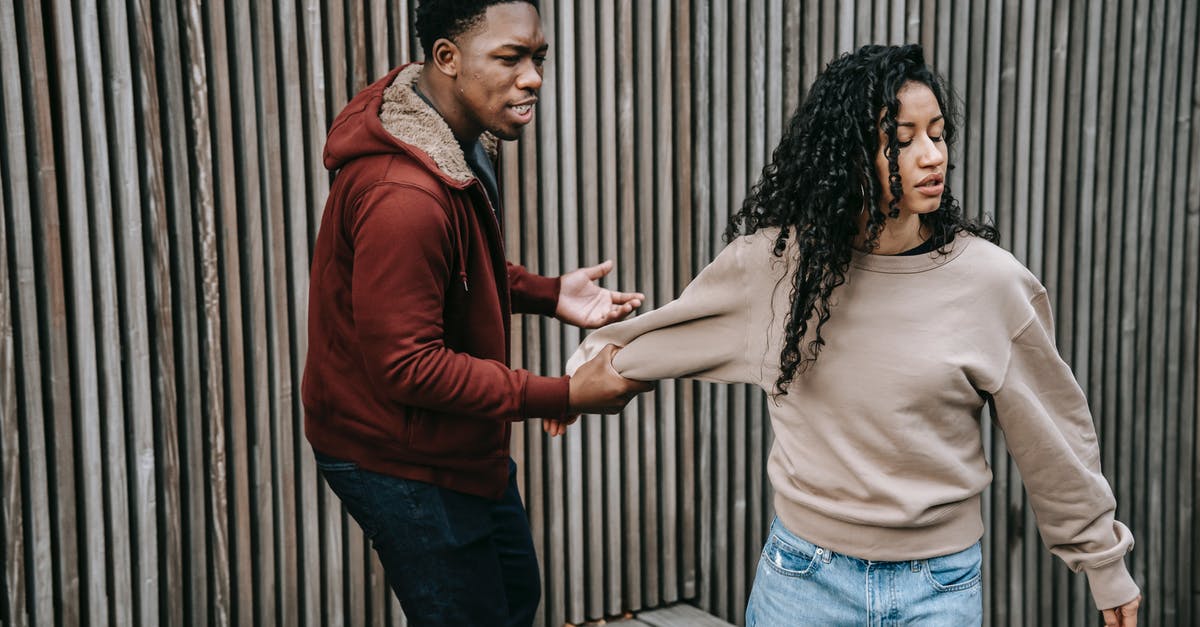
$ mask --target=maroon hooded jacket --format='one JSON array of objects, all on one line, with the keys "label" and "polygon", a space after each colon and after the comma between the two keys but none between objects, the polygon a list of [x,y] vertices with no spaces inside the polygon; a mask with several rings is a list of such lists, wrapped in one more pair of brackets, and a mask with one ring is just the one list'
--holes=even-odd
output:
[{"label": "maroon hooded jacket", "polygon": [[[364,469],[497,499],[507,487],[510,421],[532,418],[564,418],[568,407],[568,377],[540,377],[509,367],[511,313],[554,314],[560,280],[533,275],[505,260],[502,233],[483,186],[470,169],[447,123],[412,90],[421,65],[411,64],[395,70],[356,96],[336,119],[327,137],[324,165],[336,174],[325,209],[314,253],[309,294],[309,342],[302,389],[306,436],[316,451],[355,462]],[[480,138],[494,150],[494,137]]]}]

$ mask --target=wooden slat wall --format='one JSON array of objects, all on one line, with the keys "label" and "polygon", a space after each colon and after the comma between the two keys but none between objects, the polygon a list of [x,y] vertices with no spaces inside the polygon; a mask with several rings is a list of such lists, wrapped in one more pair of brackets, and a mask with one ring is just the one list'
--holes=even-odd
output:
[{"label": "wooden slat wall", "polygon": [[[393,66],[419,57],[411,0],[299,0],[253,3],[127,0],[0,0],[0,471],[4,539],[0,625],[403,625],[402,614],[362,533],[319,479],[303,434],[298,391],[306,349],[307,263],[330,180],[320,162],[325,130],[349,97]],[[1200,387],[1200,5],[1186,0],[977,0],[542,0],[543,25],[553,47],[536,124],[501,152],[509,257],[550,275],[612,257],[619,267],[606,285],[646,292],[649,308],[670,301],[720,249],[725,219],[746,195],[817,71],[836,54],[869,42],[919,41],[962,98],[966,119],[950,183],[969,213],[994,215],[1006,245],[1044,280],[1055,305],[1059,346],[1091,399],[1108,476],[1138,543],[1129,563],[1145,592],[1145,624],[1190,626],[1200,619],[1200,551],[1197,392]],[[665,381],[618,417],[585,417],[565,438],[548,440],[537,425],[517,426],[512,443],[545,576],[539,624],[577,623],[683,600],[739,624],[773,506],[763,467],[772,439],[762,394],[745,388]],[[985,600],[988,624],[1094,625],[1087,587],[1046,552],[1001,435],[988,422],[985,439],[996,477],[985,499]],[[537,371],[555,375],[583,334],[550,320],[515,319],[516,360]]]}]

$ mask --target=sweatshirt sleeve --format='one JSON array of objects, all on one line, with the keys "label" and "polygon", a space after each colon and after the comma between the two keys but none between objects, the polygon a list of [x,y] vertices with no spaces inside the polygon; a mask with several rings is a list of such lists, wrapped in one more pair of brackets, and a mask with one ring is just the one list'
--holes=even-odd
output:
[{"label": "sweatshirt sleeve", "polygon": [[531,273],[524,267],[510,262],[506,265],[512,302],[513,313],[528,314],[538,314],[548,316],[555,316],[561,285],[561,277],[547,277]]},{"label": "sweatshirt sleeve", "polygon": [[456,253],[449,217],[435,198],[419,188],[397,184],[382,184],[364,193],[349,230],[354,251],[351,293],[354,327],[368,377],[382,394],[396,403],[442,412],[503,420],[564,417],[567,411],[569,380],[565,377],[540,377],[523,370],[513,370],[500,362],[450,350],[445,344],[444,307],[446,288],[452,281],[451,261]]},{"label": "sweatshirt sleeve", "polygon": [[678,298],[660,308],[625,321],[607,326],[589,335],[568,362],[567,372],[572,375],[577,368],[594,357],[609,343],[623,348],[614,359],[614,368],[625,378],[646,381],[677,378],[689,378],[719,382],[752,382],[746,356],[747,323],[750,316],[750,305],[745,297],[745,280],[740,257],[745,242],[739,240],[731,244],[687,286]]},{"label": "sweatshirt sleeve", "polygon": [[1049,549],[1076,572],[1086,572],[1095,602],[1100,609],[1114,608],[1134,599],[1140,593],[1123,560],[1135,542],[1128,528],[1114,518],[1116,504],[1111,488],[1101,471],[1097,436],[1085,396],[1054,344],[1052,316],[1046,292],[1041,290],[1030,302],[1034,310],[1030,319],[1011,340],[1011,352],[1003,380],[993,394],[997,420],[1029,494],[1042,537]]}]

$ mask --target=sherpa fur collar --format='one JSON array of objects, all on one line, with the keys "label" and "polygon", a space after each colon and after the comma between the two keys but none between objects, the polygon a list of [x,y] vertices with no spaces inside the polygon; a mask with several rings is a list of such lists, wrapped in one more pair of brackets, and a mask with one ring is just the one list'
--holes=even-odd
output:
[{"label": "sherpa fur collar", "polygon": [[[445,175],[461,184],[465,184],[476,178],[467,163],[461,147],[444,119],[413,90],[423,64],[413,63],[403,68],[390,86],[385,89],[380,114],[383,127],[396,138],[425,152]],[[489,155],[494,161],[498,148],[498,139],[490,133],[485,133],[479,138]]]}]

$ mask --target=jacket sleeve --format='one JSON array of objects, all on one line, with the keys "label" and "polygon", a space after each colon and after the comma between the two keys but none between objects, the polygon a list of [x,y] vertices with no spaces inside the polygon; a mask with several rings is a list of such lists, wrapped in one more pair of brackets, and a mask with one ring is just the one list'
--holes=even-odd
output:
[{"label": "jacket sleeve", "polygon": [[381,184],[362,194],[349,231],[354,251],[351,295],[357,339],[371,383],[393,402],[436,411],[503,420],[562,417],[567,413],[568,379],[535,376],[524,370],[512,370],[499,361],[482,359],[448,349],[444,342],[443,305],[456,251],[452,237],[453,230],[446,211],[432,195],[418,187],[391,183]]},{"label": "jacket sleeve", "polygon": [[1011,339],[1011,352],[1000,388],[992,392],[997,420],[1026,486],[1044,543],[1075,572],[1086,572],[1095,602],[1100,609],[1114,608],[1134,599],[1140,593],[1123,560],[1132,547],[1134,540],[1128,528],[1114,518],[1116,504],[1111,488],[1101,472],[1097,436],[1085,396],[1055,346],[1051,311],[1046,293],[1042,290],[1031,301],[1033,312],[1027,324]]},{"label": "jacket sleeve", "polygon": [[536,314],[551,316],[555,315],[560,289],[561,282],[559,277],[546,277],[531,273],[522,266],[508,262],[507,267],[513,313]]},{"label": "jacket sleeve", "polygon": [[744,293],[746,283],[739,257],[743,246],[741,239],[731,244],[687,286],[677,299],[658,309],[619,323],[609,325],[589,335],[568,362],[567,372],[571,373],[598,353],[609,343],[623,348],[614,359],[614,367],[623,377],[644,381],[678,378],[690,378],[708,381],[758,383],[751,375],[746,356],[750,307]]}]

